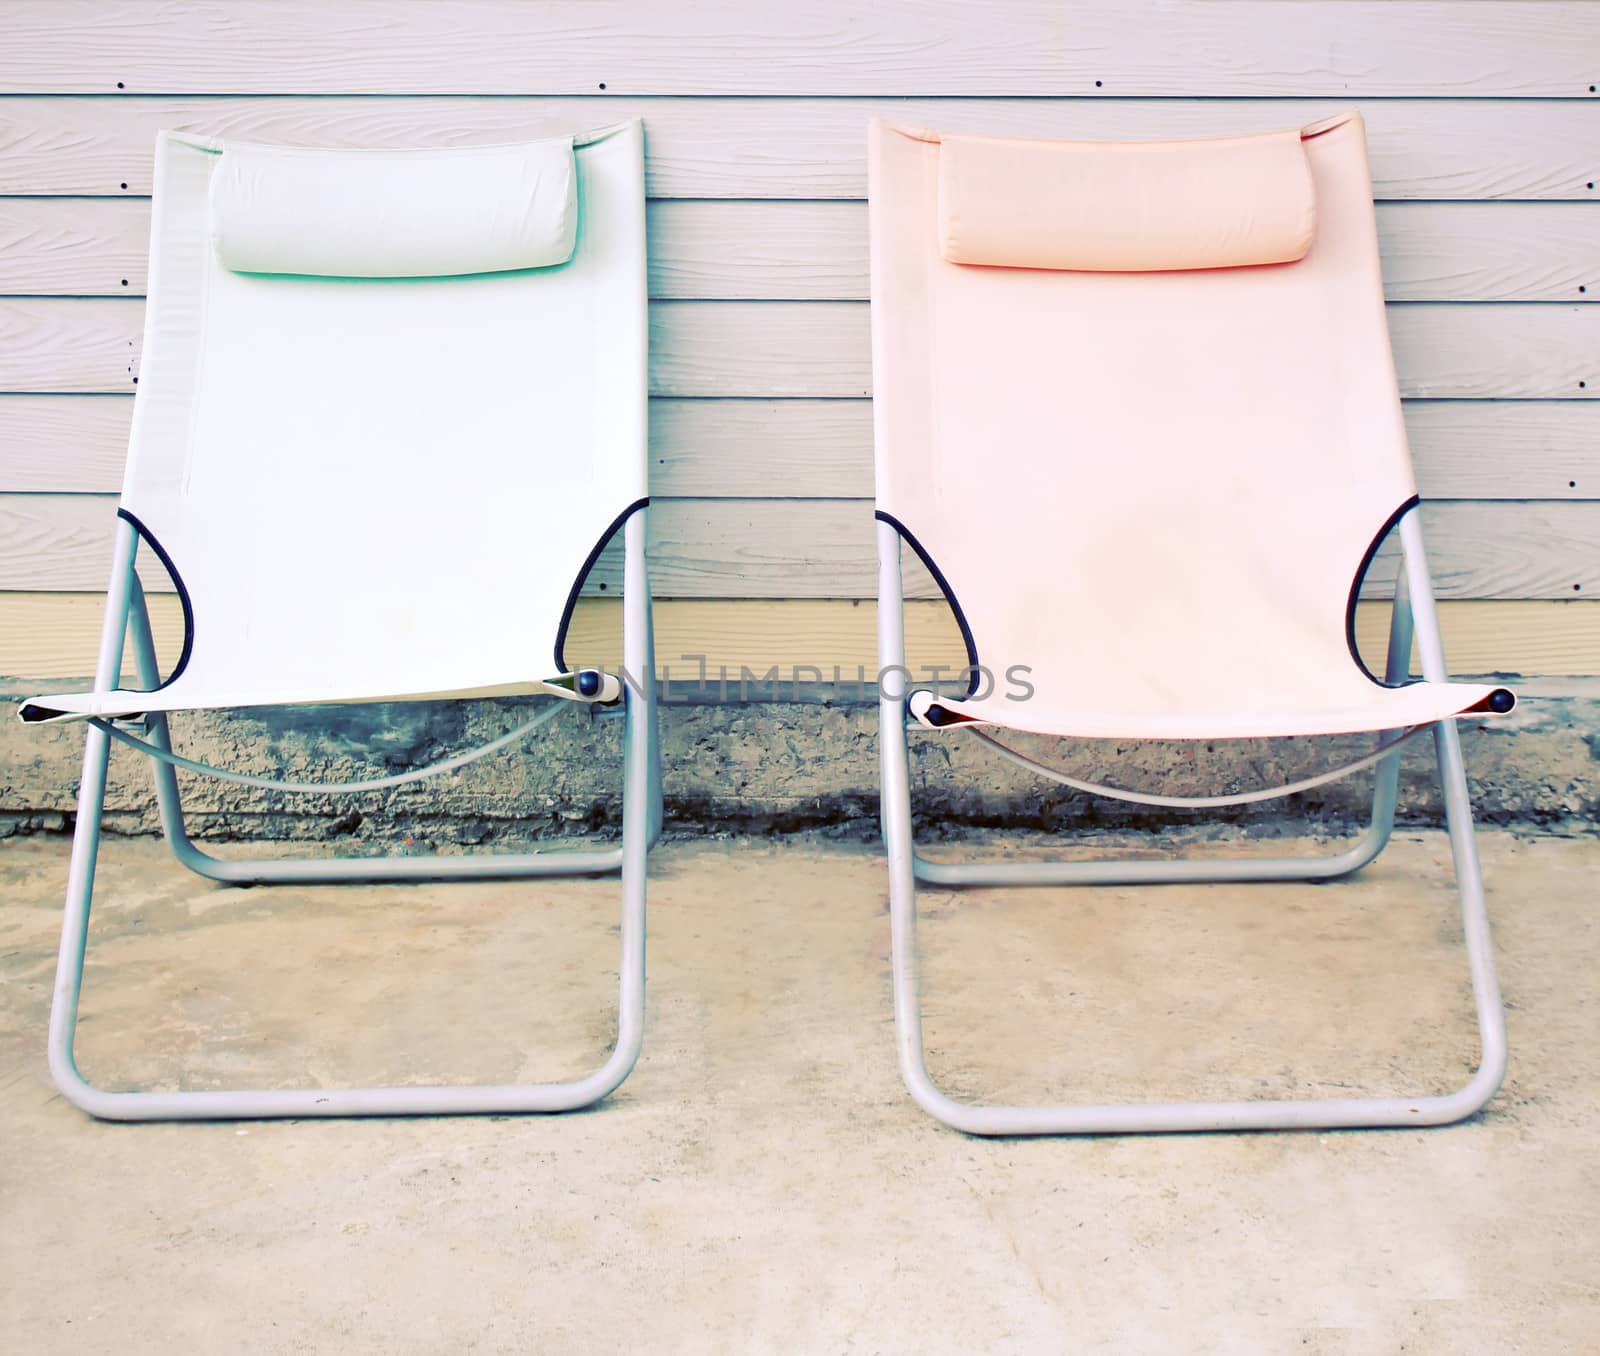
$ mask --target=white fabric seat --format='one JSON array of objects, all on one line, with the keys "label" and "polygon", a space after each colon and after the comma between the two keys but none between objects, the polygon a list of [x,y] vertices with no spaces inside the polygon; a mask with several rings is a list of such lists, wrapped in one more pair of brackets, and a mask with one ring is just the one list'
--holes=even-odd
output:
[{"label": "white fabric seat", "polygon": [[259,147],[164,133],[158,146],[149,310],[121,512],[168,565],[185,603],[185,653],[159,691],[56,694],[23,704],[25,721],[200,708],[538,693],[617,699],[615,676],[582,694],[562,642],[579,579],[605,540],[645,498],[645,269],[641,129],[637,121],[589,136],[490,148],[375,152]]}]

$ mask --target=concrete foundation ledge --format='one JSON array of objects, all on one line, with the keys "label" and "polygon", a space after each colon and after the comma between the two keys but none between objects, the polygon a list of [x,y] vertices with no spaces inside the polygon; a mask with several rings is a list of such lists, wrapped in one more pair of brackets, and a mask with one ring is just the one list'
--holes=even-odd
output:
[{"label": "concrete foundation ledge", "polygon": [[[366,797],[262,792],[180,772],[193,836],[208,839],[348,839],[352,851],[386,852],[518,843],[581,835],[614,837],[620,823],[621,719],[577,709],[535,732],[521,749],[500,753],[455,773]],[[771,701],[711,702],[692,689],[671,692],[661,708],[668,832],[772,832],[819,828],[862,838],[877,836],[877,708],[857,693],[816,688]],[[202,761],[257,775],[309,780],[350,780],[420,767],[492,738],[527,716],[526,701],[310,707],[178,714],[172,722],[177,751]],[[969,735],[912,733],[913,781],[921,833],[1003,825],[1056,831],[1223,823],[1269,832],[1339,831],[1363,821],[1370,792],[1370,771],[1292,798],[1223,812],[1174,812],[1084,796],[1001,761]],[[1523,700],[1512,715],[1463,721],[1465,756],[1479,822],[1593,830],[1600,821],[1600,679],[1509,680]],[[1012,742],[1075,776],[1136,789],[1191,796],[1235,792],[1297,780],[1358,757],[1372,746],[1369,738],[1193,743],[1052,742],[1017,736]],[[0,720],[0,834],[67,831],[73,820],[84,727],[27,727]],[[106,819],[109,832],[158,833],[152,785],[144,757],[120,747],[113,750]],[[1404,753],[1398,815],[1405,824],[1442,822],[1430,740],[1418,739]],[[82,685],[9,679],[0,686],[10,699]]]}]

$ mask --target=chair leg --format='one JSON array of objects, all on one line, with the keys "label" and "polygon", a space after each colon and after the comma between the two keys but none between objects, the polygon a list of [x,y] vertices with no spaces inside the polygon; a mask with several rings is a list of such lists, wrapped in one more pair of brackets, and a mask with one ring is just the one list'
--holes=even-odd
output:
[{"label": "chair leg", "polygon": [[[114,1120],[186,1120],[289,1117],[555,1112],[590,1106],[616,1089],[633,1069],[642,1047],[645,994],[646,875],[652,796],[654,697],[652,681],[625,695],[627,722],[625,750],[622,846],[616,850],[622,883],[617,1041],[605,1063],[582,1079],[546,1084],[177,1092],[115,1092],[93,1087],[78,1072],[73,1051],[102,819],[110,740],[98,727],[88,729],[48,1041],[48,1061],[57,1086],[68,1100],[96,1117]],[[136,542],[127,524],[120,521],[96,683],[103,691],[117,681],[137,582],[132,570]],[[624,639],[632,670],[642,671],[641,608],[649,608],[643,587],[643,514],[629,522]],[[170,835],[177,803],[175,784],[162,807]],[[359,872],[365,863],[347,862],[357,871],[304,879],[376,878]]]},{"label": "chair leg", "polygon": [[641,582],[637,585],[643,592],[643,615],[642,629],[643,651],[642,672],[632,675],[641,687],[648,687],[652,695],[649,716],[649,771],[650,775],[648,845],[653,848],[661,837],[664,827],[664,795],[661,764],[660,703],[654,699],[655,661],[654,611],[647,570],[640,570]]},{"label": "chair leg", "polygon": [[1435,741],[1444,791],[1481,1044],[1480,1065],[1471,1079],[1455,1093],[1407,1098],[1394,1097],[1102,1105],[1007,1106],[970,1104],[954,1100],[935,1085],[926,1068],[922,1038],[916,932],[916,876],[910,812],[909,772],[903,712],[898,698],[881,702],[885,840],[888,854],[897,1048],[902,1075],[913,1098],[925,1111],[954,1128],[977,1135],[1095,1134],[1438,1125],[1461,1120],[1478,1111],[1497,1091],[1507,1066],[1505,1033],[1458,734],[1452,720],[1436,726]]}]

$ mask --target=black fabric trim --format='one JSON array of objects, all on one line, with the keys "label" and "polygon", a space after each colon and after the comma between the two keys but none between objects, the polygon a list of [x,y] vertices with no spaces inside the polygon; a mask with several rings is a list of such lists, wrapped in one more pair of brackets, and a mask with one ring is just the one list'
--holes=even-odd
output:
[{"label": "black fabric trim", "polygon": [[1388,516],[1368,546],[1356,571],[1347,600],[1346,617],[1346,634],[1347,646],[1355,664],[1374,684],[1385,688],[1410,686],[1411,680],[1391,685],[1368,668],[1358,649],[1355,625],[1356,610],[1362,585],[1373,561],[1383,542],[1402,518],[1419,504],[1419,497],[1413,494]]},{"label": "black fabric trim", "polygon": [[154,688],[140,690],[159,691],[168,687],[180,677],[189,663],[193,649],[195,622],[192,601],[183,579],[170,555],[151,531],[139,518],[124,508],[118,507],[117,516],[129,523],[142,541],[149,546],[167,572],[179,597],[185,628],[183,645],[176,665],[171,674]]},{"label": "black fabric trim", "polygon": [[981,687],[978,653],[974,637],[964,613],[947,579],[917,537],[900,521],[886,512],[878,509],[874,515],[877,520],[890,525],[913,550],[935,581],[953,613],[963,639],[968,659],[969,685],[965,697],[972,697]]},{"label": "black fabric trim", "polygon": [[651,499],[647,496],[632,502],[610,523],[588,554],[573,582],[563,610],[554,647],[554,659],[558,675],[568,672],[564,654],[564,646],[571,619],[585,579],[599,557],[615,535],[635,512],[649,505]]}]

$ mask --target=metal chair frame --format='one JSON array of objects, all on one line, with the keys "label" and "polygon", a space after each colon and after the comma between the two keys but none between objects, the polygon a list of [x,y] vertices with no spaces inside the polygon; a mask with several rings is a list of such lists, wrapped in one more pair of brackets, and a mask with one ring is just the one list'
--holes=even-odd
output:
[{"label": "metal chair frame", "polygon": [[[663,818],[651,607],[645,550],[647,509],[639,509],[626,522],[623,615],[626,719],[622,842],[615,848],[467,856],[307,859],[218,859],[197,848],[186,831],[175,769],[151,759],[163,832],[176,858],[189,869],[218,882],[236,884],[441,881],[620,874],[622,893],[617,1040],[602,1066],[575,1081],[520,1085],[182,1091],[109,1091],[89,1085],[76,1068],[74,1042],[104,805],[110,738],[103,729],[88,728],[48,1041],[49,1066],[66,1099],[98,1118],[144,1120],[537,1112],[565,1111],[592,1105],[616,1089],[632,1070],[643,1046],[647,852],[659,837]],[[148,689],[160,681],[146,602],[134,568],[139,539],[127,521],[119,519],[96,674],[97,690],[112,689],[120,676],[126,640],[131,636],[138,679]],[[171,749],[165,714],[151,712],[146,723],[153,744]]]},{"label": "metal chair frame", "polygon": [[[914,1100],[931,1116],[974,1135],[1101,1134],[1439,1125],[1459,1121],[1481,1110],[1500,1086],[1507,1064],[1506,1034],[1459,737],[1454,718],[1436,723],[1433,735],[1449,830],[1481,1049],[1477,1072],[1457,1091],[1440,1095],[1132,1104],[1012,1106],[958,1102],[936,1086],[925,1065],[916,936],[916,883],[946,886],[1111,885],[1331,880],[1358,871],[1381,854],[1392,832],[1398,781],[1398,749],[1378,764],[1370,826],[1356,844],[1332,856],[1233,860],[994,862],[935,863],[917,853],[912,830],[905,685],[889,678],[906,673],[900,537],[893,525],[878,522],[882,827],[888,856],[897,1051],[901,1073]],[[1403,681],[1408,675],[1414,633],[1425,680],[1444,682],[1448,677],[1420,528],[1414,509],[1397,525],[1405,559],[1397,586],[1387,659],[1387,682]]]}]

